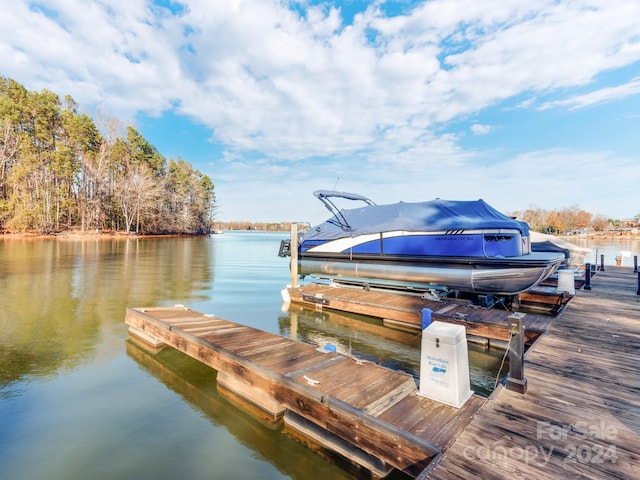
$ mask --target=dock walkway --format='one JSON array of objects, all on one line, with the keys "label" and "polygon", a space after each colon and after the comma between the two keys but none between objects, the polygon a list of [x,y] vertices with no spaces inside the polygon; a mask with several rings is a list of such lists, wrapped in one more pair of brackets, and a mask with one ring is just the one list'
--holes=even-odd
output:
[{"label": "dock walkway", "polygon": [[525,373],[528,380],[528,391],[523,395],[503,389],[496,392],[432,469],[425,471],[419,478],[444,480],[477,478],[510,479],[556,479],[560,478],[617,479],[640,479],[640,374],[638,367],[640,356],[640,298],[637,293],[637,275],[628,267],[608,267],[593,278],[592,290],[580,290],[563,313],[553,321],[547,333],[539,339],[527,353],[525,361]]}]

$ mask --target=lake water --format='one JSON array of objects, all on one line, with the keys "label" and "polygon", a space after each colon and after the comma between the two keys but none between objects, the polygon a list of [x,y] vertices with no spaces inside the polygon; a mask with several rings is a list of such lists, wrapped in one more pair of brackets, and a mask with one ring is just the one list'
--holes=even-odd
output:
[{"label": "lake water", "polygon": [[[229,479],[266,479],[353,478],[349,473],[294,440],[280,427],[267,427],[217,393],[214,372],[171,348],[152,356],[129,341],[124,319],[127,306],[155,306],[183,304],[199,311],[314,344],[334,343],[342,353],[364,358],[417,375],[419,336],[380,327],[377,323],[361,317],[283,307],[280,292],[290,280],[288,260],[277,257],[279,244],[288,234],[229,232],[207,238],[188,238],[66,241],[62,240],[0,240],[0,479],[25,480],[44,478],[48,480],[136,478]],[[491,390],[502,358],[499,351],[488,352],[472,347],[470,354],[473,389],[482,392]]]},{"label": "lake water", "polygon": [[586,256],[585,262],[601,264],[601,255],[604,255],[604,261],[605,265],[615,265],[615,257],[619,255],[622,257],[622,265],[634,267],[634,256],[638,257],[640,263],[640,238],[624,237],[562,237],[566,240],[579,246],[586,247],[591,249],[591,253]]}]

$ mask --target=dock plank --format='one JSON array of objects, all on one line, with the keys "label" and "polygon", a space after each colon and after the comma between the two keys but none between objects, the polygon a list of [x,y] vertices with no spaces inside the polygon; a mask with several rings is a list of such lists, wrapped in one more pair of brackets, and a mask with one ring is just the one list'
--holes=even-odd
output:
[{"label": "dock plank", "polygon": [[385,369],[369,363],[360,364],[346,357],[343,361],[332,364],[330,368],[310,372],[308,376],[319,382],[318,387],[322,389],[322,392],[362,410],[369,408],[374,410],[384,403],[385,399],[399,388],[406,393],[417,390],[412,376]]},{"label": "dock plank", "polygon": [[[276,335],[270,336],[260,335],[255,332],[251,332],[251,334],[239,337],[232,342],[230,341],[225,344],[228,348],[244,356],[249,357],[253,355],[258,355],[264,352],[276,351],[279,348],[289,344],[288,340]],[[211,336],[205,336],[205,340],[215,341],[217,337]]]},{"label": "dock plank", "polygon": [[320,353],[313,346],[293,343],[289,343],[287,347],[271,353],[267,351],[261,352],[259,356],[249,355],[249,358],[261,364],[266,368],[270,368],[284,376],[295,370],[301,370],[310,371],[314,369],[314,366],[323,365],[327,354]]}]

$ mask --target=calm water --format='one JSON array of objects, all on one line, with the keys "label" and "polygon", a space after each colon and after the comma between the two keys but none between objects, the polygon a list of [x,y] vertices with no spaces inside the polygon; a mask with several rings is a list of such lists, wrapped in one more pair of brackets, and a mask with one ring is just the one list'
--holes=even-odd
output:
[{"label": "calm water", "polygon": [[620,237],[616,238],[591,238],[569,237],[562,237],[566,240],[579,246],[591,248],[592,252],[585,258],[585,262],[596,263],[599,265],[601,261],[601,255],[604,255],[604,259],[605,265],[615,265],[615,257],[621,254],[621,252],[626,252],[622,257],[622,265],[634,267],[634,256],[638,257],[640,263],[640,239]]},{"label": "calm water", "polygon": [[[295,308],[283,311],[280,291],[290,280],[287,259],[277,258],[278,245],[287,234],[246,233],[219,234],[210,238],[95,241],[0,240],[0,476],[1,480],[150,478],[215,479],[352,478],[348,473],[295,441],[279,427],[271,428],[250,417],[217,393],[214,371],[169,348],[152,357],[128,341],[124,319],[126,307],[184,304],[196,310],[317,345],[332,342],[341,351],[417,375],[419,336],[382,328],[378,323],[358,317]],[[480,391],[492,387],[502,354],[471,349],[472,388]]]}]

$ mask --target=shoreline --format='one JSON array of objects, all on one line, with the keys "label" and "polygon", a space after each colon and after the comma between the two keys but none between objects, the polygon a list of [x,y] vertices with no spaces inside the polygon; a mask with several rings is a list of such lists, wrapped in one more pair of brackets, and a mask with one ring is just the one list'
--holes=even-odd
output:
[{"label": "shoreline", "polygon": [[[184,233],[162,234],[141,234],[112,231],[88,232],[67,232],[43,234],[32,232],[15,233],[9,232],[0,232],[0,239],[40,240],[41,239],[64,240],[94,240],[113,239],[124,240],[129,239],[162,238],[197,237],[206,237],[218,234],[222,232],[213,232],[206,234],[190,234]],[[629,239],[631,240],[640,239],[640,234],[624,233],[615,232],[617,233],[594,233],[575,235],[555,235],[566,240],[587,238],[594,239]],[[259,230],[228,230],[231,231],[261,231]]]},{"label": "shoreline", "polygon": [[[21,232],[14,232],[0,231],[0,240],[62,240],[73,241],[96,240],[124,240],[154,238],[206,237],[222,234],[226,231],[232,232],[249,231],[258,232],[283,233],[290,232],[287,230],[231,229],[221,231],[217,230],[202,234],[174,233],[163,234],[159,233],[153,234],[147,234],[129,233],[112,230],[89,231],[73,230],[68,230],[63,232],[51,233]],[[636,240],[640,239],[640,233],[630,232],[612,232],[608,233],[598,232],[592,233],[584,233],[577,235],[554,235],[569,242],[573,239],[588,239],[592,240],[596,239],[611,240]]]},{"label": "shoreline", "polygon": [[126,240],[135,239],[158,238],[200,237],[207,237],[213,234],[142,234],[108,231],[100,232],[68,232],[45,234],[25,232],[26,233],[16,233],[4,232],[0,233],[0,240],[66,240],[70,241],[95,240]]},{"label": "shoreline", "polygon": [[0,240],[61,240],[72,241],[95,240],[120,240],[141,239],[164,238],[186,238],[209,237],[222,234],[225,232],[251,232],[274,233],[291,233],[287,230],[238,229],[229,229],[231,230],[213,231],[207,234],[189,234],[185,233],[163,234],[142,234],[106,231],[97,233],[93,232],[69,232],[45,234],[40,234],[31,232],[21,233],[16,233],[0,232]]}]

